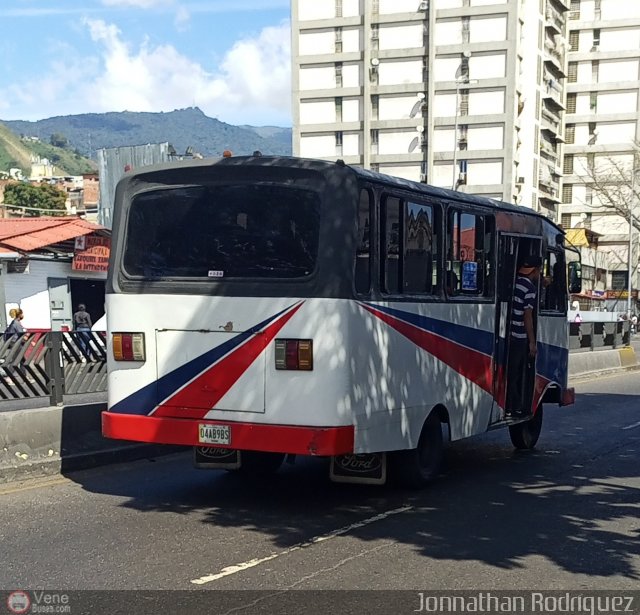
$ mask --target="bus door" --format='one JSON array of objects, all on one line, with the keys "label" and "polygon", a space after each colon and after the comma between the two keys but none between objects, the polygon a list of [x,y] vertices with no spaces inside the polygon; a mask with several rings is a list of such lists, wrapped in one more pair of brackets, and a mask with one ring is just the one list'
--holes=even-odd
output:
[{"label": "bus door", "polygon": [[[519,257],[530,254],[540,254],[541,239],[535,238],[523,237],[499,233],[498,245],[497,298],[494,361],[493,367],[494,401],[491,422],[495,423],[502,419],[509,388],[508,378],[509,370],[509,351],[514,285],[516,274],[516,267]],[[524,399],[532,401],[535,381],[535,367],[532,365],[525,375],[525,388]],[[534,325],[536,320],[534,313]],[[530,402],[527,407],[531,406]]]}]

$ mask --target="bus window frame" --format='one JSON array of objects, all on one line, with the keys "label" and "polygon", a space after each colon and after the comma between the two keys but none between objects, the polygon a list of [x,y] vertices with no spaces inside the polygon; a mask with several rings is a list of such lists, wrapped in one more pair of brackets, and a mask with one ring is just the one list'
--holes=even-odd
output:
[{"label": "bus window frame", "polygon": [[453,261],[449,257],[453,248],[451,240],[453,236],[452,220],[455,213],[462,215],[466,214],[483,217],[485,221],[485,231],[487,226],[486,220],[491,218],[491,226],[490,233],[491,239],[490,254],[491,258],[485,259],[485,270],[486,263],[490,262],[492,270],[491,276],[486,284],[489,294],[453,294],[449,295],[443,284],[443,294],[446,301],[451,302],[482,303],[493,304],[496,300],[496,290],[497,278],[496,274],[497,262],[497,238],[498,232],[495,212],[481,206],[473,207],[457,202],[449,202],[446,207],[443,234],[444,249],[442,271],[444,277],[448,274],[447,264]]},{"label": "bus window frame", "polygon": [[352,284],[354,296],[365,298],[370,298],[375,291],[375,281],[377,277],[377,266],[375,257],[376,253],[378,227],[377,226],[377,206],[378,200],[375,188],[370,184],[360,184],[358,187],[358,201],[356,211],[356,233],[358,233],[360,226],[360,220],[359,215],[362,195],[365,191],[369,197],[369,286],[366,292],[358,289],[356,283],[356,276],[359,242],[359,237],[356,235],[355,250],[353,264]]},{"label": "bus window frame", "polygon": [[[387,186],[381,186],[377,194],[376,207],[378,214],[377,243],[375,252],[378,257],[378,270],[377,275],[379,295],[386,300],[405,301],[435,302],[440,300],[442,296],[442,282],[443,262],[442,258],[443,240],[443,202],[420,193],[389,189]],[[405,232],[406,208],[408,203],[430,207],[433,217],[433,228],[437,233],[435,238],[436,254],[432,253],[432,270],[436,270],[437,280],[430,293],[403,292],[405,249]],[[397,293],[386,291],[386,198],[397,198],[400,202],[400,213],[399,217],[402,241],[399,270],[400,276]]]}]

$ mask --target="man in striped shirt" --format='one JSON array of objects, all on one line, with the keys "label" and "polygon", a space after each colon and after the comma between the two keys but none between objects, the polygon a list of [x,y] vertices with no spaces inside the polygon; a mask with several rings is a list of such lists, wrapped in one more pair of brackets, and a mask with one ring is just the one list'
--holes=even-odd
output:
[{"label": "man in striped shirt", "polygon": [[511,319],[511,331],[509,351],[509,362],[507,392],[506,416],[526,416],[531,412],[527,383],[526,373],[529,362],[535,360],[537,349],[533,315],[536,305],[537,285],[543,260],[538,256],[529,255],[523,258],[518,270],[515,282]]}]

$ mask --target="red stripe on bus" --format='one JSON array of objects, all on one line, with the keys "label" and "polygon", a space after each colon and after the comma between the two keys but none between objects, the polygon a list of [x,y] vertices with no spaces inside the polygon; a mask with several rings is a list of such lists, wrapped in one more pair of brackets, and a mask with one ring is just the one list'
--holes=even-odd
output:
[{"label": "red stripe on bus", "polygon": [[354,426],[324,427],[314,427],[197,420],[112,413],[105,411],[102,415],[102,432],[105,437],[116,439],[153,443],[193,446],[204,446],[199,440],[199,425],[228,425],[231,430],[231,442],[230,446],[214,445],[221,448],[320,456],[332,456],[353,453],[354,447]]},{"label": "red stripe on bus", "polygon": [[487,392],[493,393],[492,380],[492,357],[467,348],[440,336],[432,333],[373,309],[368,306],[363,307],[411,341],[446,364],[464,377],[470,380]]},{"label": "red stripe on bus", "polygon": [[270,325],[263,331],[257,333],[245,343],[198,376],[191,382],[164,402],[153,412],[153,416],[175,416],[178,410],[180,417],[200,419],[204,417],[223,397],[264,350],[281,329],[300,308],[301,303]]}]

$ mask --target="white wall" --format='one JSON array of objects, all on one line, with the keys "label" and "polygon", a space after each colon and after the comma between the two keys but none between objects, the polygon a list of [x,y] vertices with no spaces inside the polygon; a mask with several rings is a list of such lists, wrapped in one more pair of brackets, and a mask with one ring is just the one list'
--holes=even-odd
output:
[{"label": "white wall", "polygon": [[606,51],[637,50],[640,46],[640,28],[626,28],[604,29],[601,31],[599,51]]},{"label": "white wall", "polygon": [[351,99],[343,99],[342,104],[342,122],[353,122],[362,120],[361,99],[356,98]]},{"label": "white wall", "polygon": [[300,156],[303,157],[315,158],[320,157],[332,157],[336,155],[335,134],[331,132],[330,134],[308,135],[303,135],[300,140]]},{"label": "white wall", "polygon": [[342,71],[343,79],[343,87],[358,87],[361,85],[360,76],[360,64],[344,64]]},{"label": "white wall", "polygon": [[404,12],[417,13],[420,2],[419,0],[379,0],[379,14],[390,14]]},{"label": "white wall", "polygon": [[506,66],[506,53],[500,53],[478,54],[472,55],[469,59],[469,69],[470,79],[500,78],[505,76]]},{"label": "white wall", "polygon": [[311,2],[307,0],[298,0],[297,2],[299,19],[302,21],[320,19],[329,19],[335,17],[335,0],[314,0]]},{"label": "white wall", "polygon": [[[12,307],[18,306],[24,311],[25,315],[22,325],[27,329],[51,329],[51,320],[48,287],[48,278],[74,278],[106,280],[106,273],[84,272],[74,273],[71,268],[71,263],[30,260],[27,273],[12,273],[2,277],[5,289],[6,312]],[[67,313],[72,314],[71,296],[68,297],[69,305],[65,306]],[[71,329],[71,321],[68,324]]]},{"label": "white wall", "polygon": [[417,107],[419,100],[416,95],[410,95],[400,95],[388,96],[380,95],[378,106],[378,116],[379,120],[407,119],[411,117],[411,114],[416,106],[416,113],[414,117],[421,117],[421,112]]},{"label": "white wall", "polygon": [[413,181],[420,181],[420,165],[410,164],[408,165],[380,165],[380,172],[389,175],[402,178]]},{"label": "white wall", "polygon": [[[613,20],[620,19],[622,15],[625,18],[635,18],[640,17],[640,5],[637,1],[621,0],[601,0],[601,20]],[[589,4],[595,4],[593,0],[590,0]]]},{"label": "white wall", "polygon": [[423,28],[422,24],[401,25],[383,25],[381,24],[379,28],[379,50],[397,49],[414,48],[423,46]]},{"label": "white wall", "polygon": [[300,125],[308,124],[331,123],[336,122],[335,104],[334,99],[310,102],[306,101],[302,101],[300,105]]},{"label": "white wall", "polygon": [[634,81],[638,80],[639,68],[639,61],[636,59],[621,59],[617,60],[601,60],[599,64],[598,83],[615,82]]},{"label": "white wall", "polygon": [[504,126],[469,126],[467,134],[468,144],[467,146],[469,150],[501,150],[504,146]]},{"label": "white wall", "polygon": [[447,92],[445,93],[438,93],[434,95],[432,110],[434,117],[452,117],[455,115],[456,101],[456,94]]},{"label": "white wall", "polygon": [[360,140],[361,138],[360,133],[352,133],[344,132],[343,139],[342,156],[355,156],[362,155],[362,151],[360,145]]},{"label": "white wall", "polygon": [[333,54],[335,51],[335,32],[332,28],[331,30],[323,30],[305,31],[301,32],[299,39],[299,52],[301,56],[320,54]]},{"label": "white wall", "polygon": [[435,152],[452,152],[454,148],[454,132],[453,128],[438,128],[433,131],[431,149]]},{"label": "white wall", "polygon": [[467,183],[474,185],[485,185],[502,184],[503,181],[502,176],[503,161],[469,161],[467,172]]},{"label": "white wall", "polygon": [[[342,0],[342,13],[343,17],[350,17],[359,16],[360,12],[359,7],[359,0]],[[317,0],[313,0],[314,2]],[[335,7],[335,0],[334,5]]]},{"label": "white wall", "polygon": [[357,52],[361,51],[361,41],[360,30],[357,28],[343,28],[342,37],[342,49],[343,53],[350,53]]},{"label": "white wall", "polygon": [[[302,67],[299,72],[299,84],[300,90],[331,89],[336,87],[335,74],[335,68],[333,64],[326,66]],[[344,67],[343,69],[343,80],[344,78]]]},{"label": "white wall", "polygon": [[433,165],[432,175],[429,179],[429,183],[435,186],[442,187],[451,188],[453,179],[453,167],[451,163],[438,163]]},{"label": "white wall", "polygon": [[435,25],[435,37],[434,41],[436,46],[452,44],[462,44],[462,33],[461,22],[459,18],[454,19],[438,20]]},{"label": "white wall", "polygon": [[499,90],[485,91],[477,91],[473,90],[469,92],[469,115],[501,114],[505,112],[505,92],[503,88]]},{"label": "white wall", "polygon": [[597,96],[597,114],[635,113],[637,109],[637,91],[631,91],[623,92],[620,91],[616,92],[599,92]]},{"label": "white wall", "polygon": [[380,155],[406,153],[410,151],[413,140],[420,137],[415,130],[395,130],[385,131],[379,130],[378,152]]},{"label": "white wall", "polygon": [[382,86],[387,85],[394,85],[408,83],[422,83],[422,60],[414,60],[388,61],[381,62],[378,68],[379,79],[378,83]]},{"label": "white wall", "polygon": [[505,41],[507,38],[507,16],[488,16],[486,17],[471,17],[469,27],[469,37],[470,43],[474,43],[496,41]]}]

